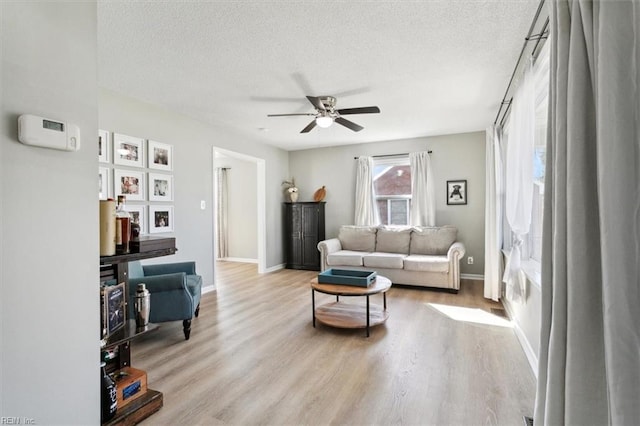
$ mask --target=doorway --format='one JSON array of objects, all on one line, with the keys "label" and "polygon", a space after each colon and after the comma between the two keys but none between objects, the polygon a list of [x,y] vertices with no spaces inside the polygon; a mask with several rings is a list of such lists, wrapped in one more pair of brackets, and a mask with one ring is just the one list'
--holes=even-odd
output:
[{"label": "doorway", "polygon": [[[213,169],[214,182],[213,207],[214,233],[212,237],[214,258],[214,283],[218,282],[219,274],[217,273],[220,249],[223,248],[223,260],[248,263],[257,263],[258,273],[264,273],[266,269],[266,230],[265,183],[265,161],[259,158],[220,148],[213,147]],[[220,204],[219,199],[218,178],[218,169],[226,169],[227,191],[227,196],[222,198],[228,202],[226,206]],[[225,247],[219,247],[218,235],[219,219],[225,215],[225,210],[227,218],[226,222],[227,236]]]}]

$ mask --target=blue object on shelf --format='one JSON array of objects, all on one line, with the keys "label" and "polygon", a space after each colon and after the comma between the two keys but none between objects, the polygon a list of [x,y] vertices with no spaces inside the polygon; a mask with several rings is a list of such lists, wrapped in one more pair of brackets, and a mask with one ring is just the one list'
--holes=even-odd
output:
[{"label": "blue object on shelf", "polygon": [[372,284],[376,277],[377,273],[373,271],[349,270],[341,269],[327,269],[318,275],[318,283],[359,286],[366,287]]}]

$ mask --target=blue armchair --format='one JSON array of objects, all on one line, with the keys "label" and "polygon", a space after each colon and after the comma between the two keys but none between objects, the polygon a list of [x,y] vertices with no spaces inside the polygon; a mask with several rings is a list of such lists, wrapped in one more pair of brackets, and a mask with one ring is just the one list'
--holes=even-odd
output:
[{"label": "blue armchair", "polygon": [[[138,283],[145,283],[150,295],[150,322],[154,323],[172,321],[183,320],[183,329],[186,341],[190,336],[192,318],[198,316],[201,295],[202,277],[196,274],[195,267],[195,262],[186,262],[151,265],[142,265],[139,261],[129,262],[129,300],[133,302]],[[133,318],[133,303],[129,303],[129,310],[130,318]]]}]

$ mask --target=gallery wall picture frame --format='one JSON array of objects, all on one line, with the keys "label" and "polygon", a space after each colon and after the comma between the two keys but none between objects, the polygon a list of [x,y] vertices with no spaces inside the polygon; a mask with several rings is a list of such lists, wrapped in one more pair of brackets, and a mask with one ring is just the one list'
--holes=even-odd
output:
[{"label": "gallery wall picture frame", "polygon": [[175,220],[174,213],[174,207],[166,205],[149,205],[149,233],[160,233],[173,232]]},{"label": "gallery wall picture frame", "polygon": [[153,140],[148,140],[148,168],[165,171],[173,171],[173,146],[168,144],[161,143]]},{"label": "gallery wall picture frame", "polygon": [[117,133],[113,133],[113,164],[144,168],[144,139],[127,135]]},{"label": "gallery wall picture frame", "polygon": [[446,195],[447,193],[447,205],[466,205],[468,197],[467,188],[467,180],[450,180],[446,182],[447,188]]},{"label": "gallery wall picture frame", "polygon": [[99,162],[104,163],[110,163],[110,153],[111,149],[110,132],[106,130],[98,130],[98,154]]},{"label": "gallery wall picture frame", "polygon": [[116,198],[120,195],[124,195],[127,201],[141,201],[145,200],[145,173],[141,171],[137,171],[124,169],[114,169],[114,194]]},{"label": "gallery wall picture frame", "polygon": [[148,173],[148,197],[149,201],[164,201],[168,202],[173,201],[173,176],[171,175],[156,173]]},{"label": "gallery wall picture frame", "polygon": [[138,224],[140,228],[140,234],[147,234],[146,222],[147,224],[146,215],[146,206],[142,205],[135,205],[127,204],[125,209],[131,216],[131,221]]},{"label": "gallery wall picture frame", "polygon": [[110,169],[107,167],[99,167],[98,180],[98,191],[100,200],[105,200],[110,197],[112,192],[110,182]]}]

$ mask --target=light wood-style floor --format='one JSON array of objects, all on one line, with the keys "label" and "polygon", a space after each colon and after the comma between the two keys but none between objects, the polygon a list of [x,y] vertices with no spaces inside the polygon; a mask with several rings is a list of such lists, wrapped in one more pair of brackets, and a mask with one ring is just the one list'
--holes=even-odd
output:
[{"label": "light wood-style floor", "polygon": [[[385,324],[373,328],[368,339],[363,330],[334,329],[322,325],[312,328],[310,281],[317,272],[285,270],[258,276],[256,265],[224,262],[217,265],[218,290],[203,296],[199,318],[193,320],[191,339],[184,341],[181,322],[163,323],[160,329],[133,342],[132,365],[148,372],[149,387],[164,392],[164,408],[145,421],[143,425],[301,425],[339,424],[344,425],[522,425],[522,415],[531,415],[534,403],[535,379],[513,332],[504,319],[490,313],[501,305],[483,299],[481,282],[464,281],[458,295],[421,289],[392,287],[387,298],[390,317]],[[316,293],[316,304],[334,301],[335,297]],[[382,304],[382,295],[372,296],[371,303]],[[365,298],[348,298],[348,303],[364,303]],[[501,325],[486,325],[487,320]]]}]

